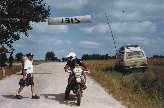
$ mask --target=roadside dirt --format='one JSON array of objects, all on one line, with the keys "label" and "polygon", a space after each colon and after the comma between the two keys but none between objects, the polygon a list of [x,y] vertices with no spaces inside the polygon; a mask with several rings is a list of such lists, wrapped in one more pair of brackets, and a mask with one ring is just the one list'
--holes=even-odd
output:
[{"label": "roadside dirt", "polygon": [[71,93],[70,100],[66,101],[64,99],[64,94],[67,83],[68,73],[64,73],[63,66],[64,68],[65,63],[46,63],[34,66],[34,74],[35,80],[34,78],[35,88],[35,93],[40,95],[41,98],[37,100],[31,99],[31,94],[30,87],[25,87],[21,94],[24,98],[20,100],[15,99],[15,95],[19,87],[18,82],[22,76],[18,73],[14,75],[10,76],[3,80],[0,80],[0,108],[73,108],[77,107],[80,108],[125,108],[121,103],[117,101],[110,95],[100,86],[93,80],[91,78],[87,77],[87,88],[84,92],[83,94],[81,106],[76,106],[76,101],[75,97],[71,91]]}]

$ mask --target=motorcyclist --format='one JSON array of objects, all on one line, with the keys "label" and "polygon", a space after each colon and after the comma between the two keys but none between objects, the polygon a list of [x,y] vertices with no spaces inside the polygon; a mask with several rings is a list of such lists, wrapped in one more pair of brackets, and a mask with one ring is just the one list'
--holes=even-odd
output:
[{"label": "motorcyclist", "polygon": [[[69,69],[73,70],[75,67],[76,66],[81,66],[86,70],[88,70],[88,66],[86,64],[76,57],[76,54],[74,52],[70,52],[66,57],[68,61],[67,62],[64,68],[65,72],[69,71],[67,70]],[[84,77],[85,81],[83,84],[83,90],[87,88],[85,82],[86,84],[86,77],[84,73],[82,73]],[[70,74],[68,79],[68,83],[67,87],[70,87],[71,83],[71,80],[72,74]],[[69,96],[65,95],[65,99],[68,99],[68,97]]]}]

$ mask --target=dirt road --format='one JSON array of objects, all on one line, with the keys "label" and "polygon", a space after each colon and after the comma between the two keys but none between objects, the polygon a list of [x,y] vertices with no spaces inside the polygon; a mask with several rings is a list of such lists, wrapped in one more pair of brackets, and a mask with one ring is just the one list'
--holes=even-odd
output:
[{"label": "dirt road", "polygon": [[[30,87],[25,87],[22,93],[21,94],[24,98],[20,100],[15,99],[15,95],[18,88],[19,87],[18,82],[22,76],[17,74],[6,78],[7,79],[1,80],[0,81],[0,108],[72,108],[77,107],[76,105],[76,101],[72,92],[71,93],[71,99],[67,101],[64,100],[64,94],[67,83],[68,74],[63,72],[63,68],[65,64],[66,63],[46,63],[35,66],[34,67],[34,72],[35,80],[34,78],[35,86],[35,92],[40,95],[41,98],[37,100],[31,99],[31,96]],[[91,78],[87,77],[87,88],[84,92],[82,99],[82,101],[81,106],[78,106],[78,108],[126,108],[123,106],[111,96],[106,93],[105,90],[96,83]]]}]

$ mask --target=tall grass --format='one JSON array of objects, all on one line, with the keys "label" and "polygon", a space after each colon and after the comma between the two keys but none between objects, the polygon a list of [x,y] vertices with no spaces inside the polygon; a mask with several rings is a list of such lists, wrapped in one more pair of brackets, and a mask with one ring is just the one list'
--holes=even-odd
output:
[{"label": "tall grass", "polygon": [[115,61],[113,60],[98,60],[84,61],[89,64],[89,67],[92,73],[91,72],[90,76],[103,86],[105,89],[117,99],[121,101],[124,105],[130,108],[163,108],[164,106],[164,59],[149,59],[148,62],[149,67],[146,71],[145,73],[141,72],[134,72],[130,74],[123,75],[121,72],[117,72],[113,70],[114,64],[115,66]]},{"label": "tall grass", "polygon": [[46,62],[44,61],[38,61],[34,60],[33,65],[38,65]]},{"label": "tall grass", "polygon": [[[14,66],[10,68],[6,67],[5,68],[6,73],[5,76],[9,76],[16,73],[21,71],[21,66],[19,65],[12,65]],[[2,76],[2,70],[0,70],[0,79],[4,78]]]}]

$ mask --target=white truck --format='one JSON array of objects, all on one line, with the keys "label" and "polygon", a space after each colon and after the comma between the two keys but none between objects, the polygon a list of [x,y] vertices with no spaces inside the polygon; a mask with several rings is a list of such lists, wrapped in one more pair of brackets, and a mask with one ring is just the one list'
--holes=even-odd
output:
[{"label": "white truck", "polygon": [[144,50],[140,47],[138,46],[140,45],[133,45],[127,44],[127,45],[120,47],[118,51],[117,50],[116,59],[116,63],[115,68],[120,69],[128,70],[135,69],[142,69],[140,70],[145,71],[145,68],[146,70],[148,66],[147,65],[147,56],[146,58]]}]

